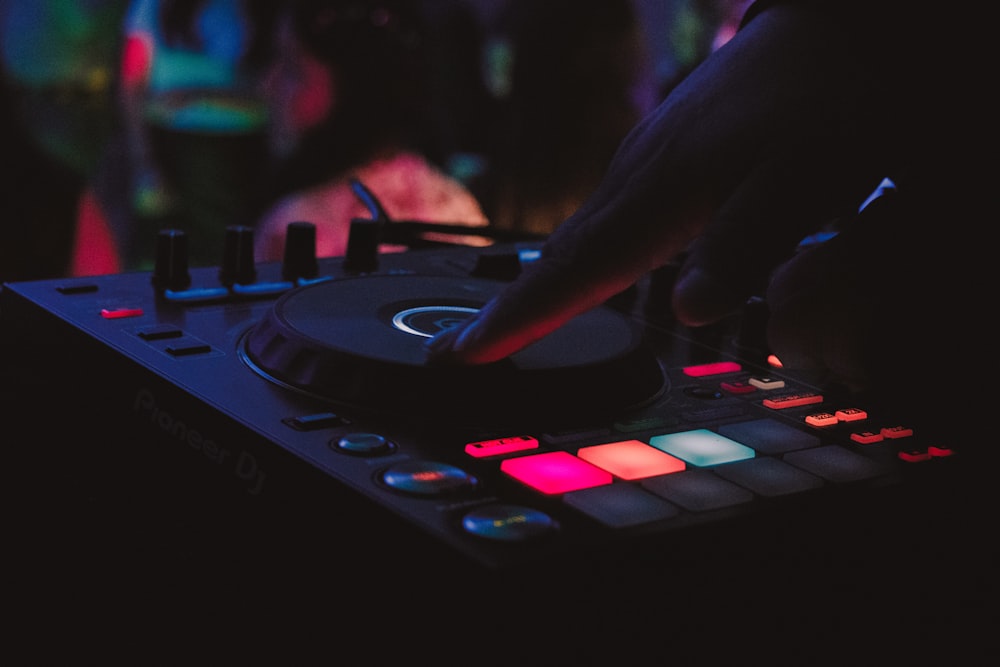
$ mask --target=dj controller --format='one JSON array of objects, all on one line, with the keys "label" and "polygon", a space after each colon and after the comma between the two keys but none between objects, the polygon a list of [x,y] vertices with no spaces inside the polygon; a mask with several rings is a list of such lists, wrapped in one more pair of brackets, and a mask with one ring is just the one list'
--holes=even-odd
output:
[{"label": "dj controller", "polygon": [[789,373],[768,353],[763,334],[767,304],[753,298],[739,318],[701,329],[682,328],[657,303],[670,282],[669,267],[502,362],[472,368],[428,365],[423,346],[430,336],[470,316],[539,254],[539,241],[501,241],[485,247],[447,246],[334,258],[316,258],[311,224],[290,225],[284,262],[254,263],[251,228],[229,228],[225,256],[217,267],[188,267],[186,235],[177,231],[161,232],[153,271],[8,283],[0,295],[5,370],[24,388],[33,387],[53,404],[79,402],[95,414],[100,434],[124,427],[143,434],[113,456],[140,476],[167,459],[180,460],[178,477],[207,478],[222,494],[251,503],[272,503],[288,516],[309,512],[330,527],[363,508],[388,528],[372,527],[392,547],[395,527],[418,534],[456,556],[491,570],[684,540],[686,534],[796,507],[851,505],[849,499],[881,494],[945,474],[961,457],[961,444],[924,436],[917,415],[895,413],[841,388]]}]

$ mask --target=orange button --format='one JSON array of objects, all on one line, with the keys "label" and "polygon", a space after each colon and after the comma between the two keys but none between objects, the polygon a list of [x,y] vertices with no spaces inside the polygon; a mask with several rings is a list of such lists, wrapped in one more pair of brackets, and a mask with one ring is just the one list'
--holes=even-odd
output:
[{"label": "orange button", "polygon": [[857,421],[867,419],[868,415],[866,411],[856,408],[844,408],[846,409],[837,410],[835,414],[839,420],[844,422]]},{"label": "orange button", "polygon": [[823,412],[821,413],[815,413],[805,417],[805,422],[810,425],[817,427],[828,427],[838,425],[838,420],[835,414],[827,412]]},{"label": "orange button", "polygon": [[883,441],[885,437],[880,433],[870,431],[854,432],[850,435],[850,439],[861,444],[870,444]]},{"label": "orange button", "polygon": [[762,404],[766,407],[774,409],[783,409],[819,403],[823,402],[823,395],[812,393],[802,393],[800,394],[791,394],[762,400]]}]

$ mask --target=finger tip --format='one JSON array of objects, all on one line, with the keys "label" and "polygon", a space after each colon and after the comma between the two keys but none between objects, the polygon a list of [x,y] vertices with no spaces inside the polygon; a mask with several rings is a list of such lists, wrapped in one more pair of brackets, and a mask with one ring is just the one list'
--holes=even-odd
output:
[{"label": "finger tip", "polygon": [[425,356],[427,363],[435,365],[441,365],[452,363],[455,357],[452,338],[442,333],[434,336],[426,340],[423,345]]}]

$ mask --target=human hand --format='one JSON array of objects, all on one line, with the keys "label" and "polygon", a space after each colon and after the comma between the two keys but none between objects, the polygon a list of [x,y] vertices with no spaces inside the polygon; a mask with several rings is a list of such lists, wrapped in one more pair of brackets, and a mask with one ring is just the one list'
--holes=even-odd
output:
[{"label": "human hand", "polygon": [[805,7],[778,5],[763,12],[682,82],[655,112],[625,139],[598,190],[548,238],[541,256],[474,317],[428,341],[429,362],[473,364],[494,362],[519,350],[632,285],[650,271],[686,254],[674,291],[672,305],[679,322],[697,327],[725,317],[766,284],[773,270],[792,255],[800,240],[839,215],[852,213],[883,177],[881,152],[886,146],[876,100],[880,84],[855,57],[857,44],[845,39],[838,26]]}]

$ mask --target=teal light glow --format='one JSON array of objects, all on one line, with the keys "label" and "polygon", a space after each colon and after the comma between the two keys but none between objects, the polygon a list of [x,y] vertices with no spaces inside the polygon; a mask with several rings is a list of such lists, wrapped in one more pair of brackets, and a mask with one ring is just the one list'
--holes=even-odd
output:
[{"label": "teal light glow", "polygon": [[689,431],[655,436],[650,439],[650,445],[685,461],[694,466],[701,467],[716,465],[753,458],[756,452],[751,448],[706,429],[698,429]]}]

